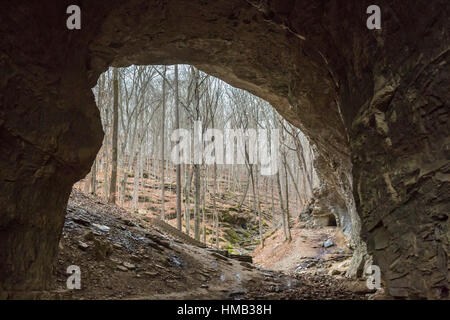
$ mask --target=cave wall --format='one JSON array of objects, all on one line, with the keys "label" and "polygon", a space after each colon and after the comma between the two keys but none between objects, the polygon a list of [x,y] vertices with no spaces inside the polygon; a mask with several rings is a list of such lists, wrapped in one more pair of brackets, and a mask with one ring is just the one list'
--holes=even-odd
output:
[{"label": "cave wall", "polygon": [[61,22],[65,25],[64,17],[67,6],[61,2],[30,2],[2,1],[0,5],[1,13],[0,38],[0,210],[0,298],[34,298],[40,296],[40,291],[47,289],[52,273],[60,236],[64,222],[67,203],[73,184],[87,174],[102,142],[103,134],[99,113],[87,80],[84,54],[88,51],[77,46],[78,41],[73,41],[65,31],[58,27]]},{"label": "cave wall", "polygon": [[[352,264],[357,269],[366,255],[365,244],[379,266],[389,294],[398,297],[417,297],[436,298],[448,295],[448,215],[449,173],[448,102],[449,72],[447,63],[449,43],[448,6],[444,0],[407,2],[403,1],[378,1],[382,11],[382,30],[374,31],[365,28],[367,1],[309,1],[203,0],[151,1],[137,0],[85,1],[46,0],[37,2],[3,1],[1,5],[0,50],[0,166],[2,181],[0,188],[0,262],[0,289],[14,298],[14,291],[45,290],[64,217],[65,208],[72,183],[87,174],[103,137],[98,111],[91,90],[101,73],[111,65],[188,63],[267,100],[285,117],[304,132],[318,150],[316,168],[323,185],[323,192],[340,205],[339,216],[351,224],[351,234],[359,255]],[[69,4],[79,4],[82,11],[82,29],[70,31],[65,28],[66,9]]]},{"label": "cave wall", "polygon": [[[342,114],[350,144],[354,199],[361,223],[354,219],[354,229],[361,227],[361,235],[373,257],[373,263],[380,265],[388,294],[401,298],[448,298],[449,282],[449,179],[449,66],[449,5],[443,1],[377,1],[382,11],[382,30],[369,32],[362,22],[366,19],[365,8],[372,3],[365,1],[329,2],[312,5],[305,1],[277,1],[262,5],[260,0],[254,2],[271,15],[274,23],[283,24],[294,32],[303,33],[325,57],[337,92],[337,103]],[[352,264],[367,257],[363,242],[356,250],[356,258]],[[334,159],[325,152],[324,161]],[[321,16],[320,23],[314,23],[314,17]],[[302,13],[311,18],[300,19]],[[346,174],[337,167],[336,173]],[[346,180],[343,176],[336,184]]]}]

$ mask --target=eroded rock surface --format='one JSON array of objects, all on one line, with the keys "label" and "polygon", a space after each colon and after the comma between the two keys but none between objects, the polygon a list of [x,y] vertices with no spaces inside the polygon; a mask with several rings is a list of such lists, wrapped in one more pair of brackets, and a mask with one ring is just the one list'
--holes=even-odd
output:
[{"label": "eroded rock surface", "polygon": [[3,1],[1,5],[0,40],[0,166],[1,170],[0,199],[0,288],[2,292],[44,289],[51,268],[64,219],[64,211],[72,184],[87,173],[102,141],[100,119],[91,90],[101,72],[111,65],[189,63],[236,86],[243,88],[269,101],[291,122],[301,128],[318,150],[317,169],[329,199],[339,204],[339,220],[350,221],[350,232],[356,246],[360,244],[359,232],[382,271],[388,294],[395,296],[439,298],[448,295],[449,207],[449,128],[448,124],[449,78],[448,58],[449,48],[448,1],[377,1],[382,10],[382,30],[374,31],[366,29],[368,1],[325,1],[189,0],[167,1],[121,0],[82,2],[82,30],[70,31],[65,27],[66,9],[72,0],[44,0],[37,2]]}]

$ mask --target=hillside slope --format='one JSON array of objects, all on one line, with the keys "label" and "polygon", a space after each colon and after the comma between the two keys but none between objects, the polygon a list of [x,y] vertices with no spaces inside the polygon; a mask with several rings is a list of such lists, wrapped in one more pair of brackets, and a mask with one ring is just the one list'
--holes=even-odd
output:
[{"label": "hillside slope", "polygon": [[[117,206],[103,203],[96,198],[84,194],[74,188],[69,202],[66,220],[60,243],[60,250],[55,271],[54,285],[48,293],[48,298],[75,299],[365,299],[367,292],[355,290],[351,282],[324,275],[298,274],[294,275],[276,271],[267,270],[252,264],[231,259],[205,249],[181,242],[160,231],[140,216],[132,214]],[[78,265],[81,271],[81,290],[67,290],[66,281],[69,276],[66,271],[69,265]]]}]

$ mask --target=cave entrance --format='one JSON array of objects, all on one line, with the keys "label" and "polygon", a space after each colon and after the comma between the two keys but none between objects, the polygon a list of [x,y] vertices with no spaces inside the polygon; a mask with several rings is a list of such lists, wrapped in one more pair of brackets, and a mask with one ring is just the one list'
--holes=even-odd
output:
[{"label": "cave entrance", "polygon": [[329,226],[337,227],[335,226],[337,226],[336,217],[332,214],[331,213],[328,217],[328,220],[326,225]]},{"label": "cave entrance", "polygon": [[[239,0],[210,2],[198,1],[176,1],[156,3],[145,1],[114,3],[99,2],[86,4],[82,11],[85,23],[77,34],[60,27],[61,17],[65,16],[65,3],[49,1],[42,5],[34,5],[24,12],[21,7],[11,4],[4,11],[28,21],[34,21],[39,28],[10,28],[11,34],[2,40],[6,42],[6,48],[25,48],[20,56],[11,51],[6,62],[8,70],[24,70],[17,73],[9,72],[3,88],[5,93],[15,92],[15,97],[5,94],[13,112],[2,126],[2,159],[7,177],[2,185],[2,207],[7,208],[8,214],[0,216],[1,257],[0,274],[2,291],[39,290],[46,288],[50,277],[65,216],[65,209],[73,184],[87,175],[102,143],[103,135],[100,114],[91,91],[101,75],[109,66],[122,67],[133,65],[145,65],[186,63],[270,102],[291,124],[301,129],[316,147],[321,179],[325,179],[330,190],[322,190],[327,194],[336,194],[336,200],[344,206],[352,206],[351,174],[350,151],[348,138],[336,93],[336,86],[327,62],[301,35],[291,31],[282,23],[271,21],[267,12],[249,2]],[[51,44],[36,42],[41,33],[52,39]],[[342,210],[347,214],[356,219],[356,210]],[[13,25],[20,22],[7,20]],[[335,193],[332,188],[343,189]],[[30,64],[31,69],[21,67]],[[8,43],[12,39],[18,43]]]},{"label": "cave entrance", "polygon": [[[177,144],[173,137],[178,128],[188,132],[190,144],[197,124],[201,126],[203,149],[207,150],[212,141],[208,131],[213,129],[219,133],[214,139],[222,139],[213,146],[220,149],[210,154],[224,155],[215,167],[204,158],[197,168],[193,161],[195,154],[191,154],[189,161],[182,162],[180,166],[181,230],[204,245],[227,251],[231,254],[250,254],[259,244],[259,226],[263,238],[281,228],[285,234],[291,233],[291,228],[296,228],[300,212],[307,211],[306,204],[312,202],[314,196],[313,192],[321,183],[315,168],[316,154],[308,139],[300,130],[283,119],[268,102],[244,90],[236,88],[190,65],[162,65],[140,66],[133,65],[125,68],[112,68],[101,74],[93,91],[100,113],[105,134],[102,145],[88,175],[74,187],[101,198],[106,202],[114,203],[147,219],[161,218],[173,227],[178,227],[177,212],[177,168],[173,158],[173,152]],[[252,144],[261,145],[260,140],[251,140],[252,130],[263,137],[268,134],[267,143],[277,143],[269,160],[276,161],[273,172],[265,173],[260,158],[251,160]],[[233,161],[226,163],[224,153],[234,153]],[[117,146],[114,146],[114,121],[117,121]],[[334,224],[331,216],[325,225]],[[261,156],[264,150],[256,149],[257,155]],[[232,142],[226,139],[228,134],[233,136]],[[113,149],[118,149],[115,161]],[[194,173],[198,168],[199,176]]]},{"label": "cave entrance", "polygon": [[65,23],[68,1],[48,0],[43,1],[2,1],[1,22],[4,36],[0,37],[2,71],[0,85],[0,167],[3,173],[0,188],[0,206],[4,211],[0,218],[0,293],[44,290],[51,274],[66,211],[66,206],[73,184],[89,172],[103,139],[100,115],[91,91],[101,74],[110,66],[190,64],[235,86],[246,90],[271,103],[283,117],[302,130],[317,150],[317,173],[324,183],[317,197],[323,199],[320,208],[328,211],[327,204],[338,204],[337,217],[349,232],[358,253],[352,266],[357,270],[367,257],[366,245],[359,238],[360,231],[381,270],[389,294],[400,297],[440,298],[448,292],[448,167],[448,106],[448,1],[419,2],[393,1],[382,5],[382,30],[369,30],[366,26],[368,1],[259,1],[253,0],[83,1],[81,30],[68,30]]}]

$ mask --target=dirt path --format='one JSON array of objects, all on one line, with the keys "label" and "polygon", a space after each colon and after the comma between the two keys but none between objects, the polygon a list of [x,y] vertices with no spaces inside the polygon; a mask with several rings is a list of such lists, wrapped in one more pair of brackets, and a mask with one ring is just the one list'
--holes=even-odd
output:
[{"label": "dirt path", "polygon": [[[336,227],[307,227],[304,223],[298,222],[293,225],[291,230],[292,238],[292,242],[284,241],[284,236],[281,229],[276,232],[270,237],[266,239],[264,249],[260,246],[255,249],[252,254],[255,263],[265,268],[287,272],[302,272],[331,274],[343,276],[352,256],[352,250],[349,249],[346,238],[340,229]],[[324,245],[326,241],[330,241],[330,247],[325,247]]]}]

